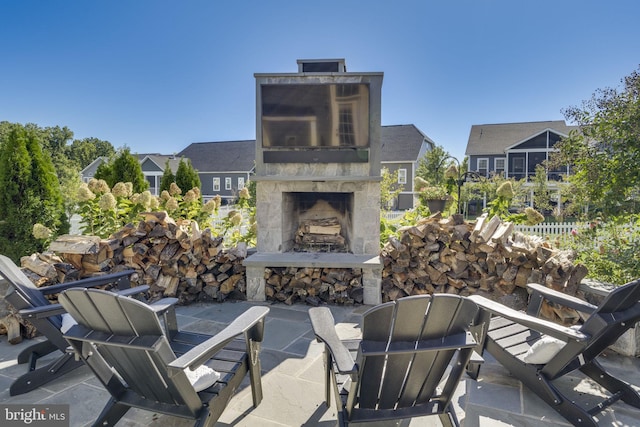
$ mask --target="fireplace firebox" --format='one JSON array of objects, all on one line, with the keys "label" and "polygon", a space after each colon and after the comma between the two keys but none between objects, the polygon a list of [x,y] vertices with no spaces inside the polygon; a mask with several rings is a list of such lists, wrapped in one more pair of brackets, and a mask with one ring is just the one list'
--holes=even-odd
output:
[{"label": "fireplace firebox", "polygon": [[291,192],[283,194],[283,203],[282,216],[284,225],[282,230],[286,233],[283,239],[283,251],[306,252],[333,252],[346,253],[350,252],[349,239],[351,232],[351,215],[353,199],[353,193],[322,193]]}]

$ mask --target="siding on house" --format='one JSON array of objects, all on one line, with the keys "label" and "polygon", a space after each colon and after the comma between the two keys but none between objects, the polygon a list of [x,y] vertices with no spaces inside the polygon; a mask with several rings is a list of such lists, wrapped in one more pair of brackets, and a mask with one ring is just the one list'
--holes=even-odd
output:
[{"label": "siding on house", "polygon": [[396,125],[394,126],[382,126],[381,131],[382,148],[381,153],[381,165],[392,173],[399,170],[404,170],[403,174],[405,178],[405,182],[396,184],[402,187],[402,191],[394,202],[392,208],[399,210],[411,209],[415,206],[416,200],[413,185],[416,171],[419,160],[423,157],[426,152],[435,146],[434,142],[414,125]]},{"label": "siding on house", "polygon": [[[240,189],[247,184],[254,169],[255,161],[255,140],[242,140],[237,141],[202,142],[193,143],[177,154],[190,159],[193,166],[198,172],[201,182],[201,191],[204,199],[207,200],[219,194],[225,201],[231,201],[235,199]],[[219,190],[214,189],[215,182],[219,182]],[[225,185],[230,180],[230,186]]]},{"label": "siding on house", "polygon": [[[547,160],[554,149],[555,144],[578,127],[569,126],[562,120],[550,121],[477,125],[472,126],[465,154],[469,157],[469,169],[488,177],[496,173],[501,173],[506,176],[529,181],[535,174],[536,166]],[[549,180],[556,181],[569,172],[569,166],[547,171]],[[497,169],[498,165],[504,166],[503,170]]]}]

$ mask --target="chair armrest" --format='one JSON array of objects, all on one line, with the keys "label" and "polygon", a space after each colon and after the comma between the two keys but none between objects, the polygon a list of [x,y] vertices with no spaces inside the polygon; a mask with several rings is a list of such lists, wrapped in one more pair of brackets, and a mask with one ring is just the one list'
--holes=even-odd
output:
[{"label": "chair armrest", "polygon": [[21,317],[25,319],[41,319],[66,313],[66,310],[59,304],[49,304],[51,305],[42,306],[34,308],[22,309],[18,311]]},{"label": "chair armrest", "polygon": [[338,336],[335,327],[335,322],[330,310],[326,307],[316,307],[309,310],[309,315],[314,333],[318,341],[324,342],[326,346],[329,350],[334,360],[340,374],[348,374],[356,372],[357,367],[349,351],[344,345]]},{"label": "chair armrest", "polygon": [[[135,272],[135,270],[126,270],[126,271],[91,277],[74,281],[39,288],[43,295],[46,295],[59,293],[67,289],[81,287],[87,288],[105,285],[112,283],[118,282],[118,289],[122,290],[130,287],[129,276]],[[128,286],[124,286],[125,283]]]},{"label": "chair armrest", "polygon": [[[580,299],[566,294],[536,283],[530,283],[526,286],[532,290],[531,301],[534,304],[542,298],[547,300],[584,313],[593,313],[598,307]],[[532,315],[535,313],[528,313]]]},{"label": "chair armrest", "polygon": [[468,297],[478,305],[481,309],[489,312],[493,315],[500,316],[537,331],[566,341],[570,339],[579,342],[588,340],[589,336],[577,330],[567,327],[515,310],[493,301],[478,295],[473,295]]},{"label": "chair armrest", "polygon": [[[19,310],[18,313],[24,318],[28,319],[30,318],[41,319],[66,313],[66,310],[58,303],[44,306]],[[123,290],[117,292],[119,295],[130,296],[148,291],[149,287],[150,286],[144,285]]]},{"label": "chair armrest", "polygon": [[161,315],[167,311],[175,307],[178,301],[178,298],[163,298],[149,305],[149,306],[156,314]]},{"label": "chair armrest", "polygon": [[223,347],[238,336],[250,331],[253,327],[258,325],[263,326],[265,316],[269,311],[269,307],[258,306],[254,306],[239,316],[230,324],[217,334],[204,342],[193,348],[169,364],[169,369],[175,373],[183,370],[188,367],[194,369],[200,366],[204,363]]}]

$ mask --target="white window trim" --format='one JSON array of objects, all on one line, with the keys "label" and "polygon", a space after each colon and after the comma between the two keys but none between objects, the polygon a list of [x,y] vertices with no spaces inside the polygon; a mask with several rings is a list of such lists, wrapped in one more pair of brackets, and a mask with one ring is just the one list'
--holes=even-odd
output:
[{"label": "white window trim", "polygon": [[477,172],[479,173],[482,168],[480,168],[480,163],[483,162],[487,165],[486,166],[484,169],[486,170],[485,176],[488,176],[489,172],[489,158],[478,158],[477,161]]},{"label": "white window trim", "polygon": [[213,191],[215,191],[219,192],[220,190],[220,178],[218,177],[214,177],[213,180]]},{"label": "white window trim", "polygon": [[225,177],[225,190],[231,190],[232,188],[232,178],[230,177]]},{"label": "white window trim", "polygon": [[399,169],[398,170],[398,184],[406,184],[407,182],[407,169],[405,168],[401,168]]},{"label": "white window trim", "polygon": [[238,177],[237,184],[237,186],[238,190],[242,190],[245,186],[245,181],[244,177]]}]

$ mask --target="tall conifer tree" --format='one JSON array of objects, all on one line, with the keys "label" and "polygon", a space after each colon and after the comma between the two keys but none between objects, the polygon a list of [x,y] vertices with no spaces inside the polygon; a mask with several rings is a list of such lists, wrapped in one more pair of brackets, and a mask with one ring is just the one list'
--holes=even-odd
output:
[{"label": "tall conifer tree", "polygon": [[35,132],[26,130],[22,125],[14,124],[2,143],[0,153],[0,190],[0,252],[18,262],[20,257],[44,250],[43,243],[32,236],[33,224],[39,223],[47,227],[55,234],[68,233],[69,225],[65,212],[59,183],[49,154],[44,153]]}]

